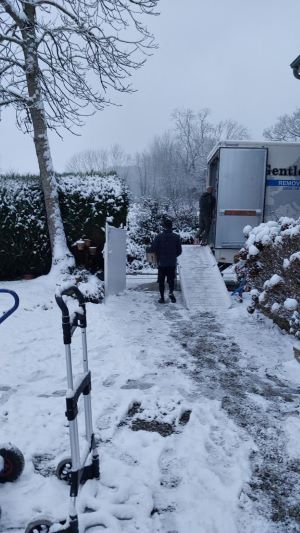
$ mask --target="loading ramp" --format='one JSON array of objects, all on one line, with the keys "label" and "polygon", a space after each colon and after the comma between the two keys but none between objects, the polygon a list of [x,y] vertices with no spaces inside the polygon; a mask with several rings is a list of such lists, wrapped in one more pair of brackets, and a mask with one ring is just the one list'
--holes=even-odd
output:
[{"label": "loading ramp", "polygon": [[206,311],[222,311],[228,309],[231,305],[231,300],[215,258],[209,246],[191,245],[182,245],[182,255],[178,259],[178,268],[182,293],[185,305],[191,311],[197,310]]}]

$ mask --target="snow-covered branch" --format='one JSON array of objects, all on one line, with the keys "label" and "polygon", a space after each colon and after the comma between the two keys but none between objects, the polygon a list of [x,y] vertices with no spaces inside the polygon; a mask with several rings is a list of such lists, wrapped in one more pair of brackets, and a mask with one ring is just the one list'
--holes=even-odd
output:
[{"label": "snow-covered branch", "polygon": [[16,23],[20,26],[25,22],[27,21],[27,18],[25,14],[22,10],[18,8],[17,3],[10,0],[0,0],[0,6],[2,5],[4,9]]},{"label": "snow-covered branch", "polygon": [[18,45],[20,46],[24,46],[23,45],[22,41],[16,38],[5,35],[0,33],[0,45],[3,42],[7,41]]},{"label": "snow-covered branch", "polygon": [[78,24],[79,20],[72,12],[68,10],[62,5],[54,1],[50,0],[36,0],[35,2],[35,6],[36,8],[40,6],[48,5],[51,6],[56,9],[62,13],[67,17],[68,17],[73,20],[76,24]]},{"label": "snow-covered branch", "polygon": [[[23,94],[28,86],[28,75],[35,75],[39,85],[39,98],[43,99],[45,116],[49,127],[59,132],[60,125],[70,130],[82,124],[82,118],[111,103],[112,92],[133,92],[128,80],[132,71],[139,68],[145,63],[145,57],[155,46],[153,37],[144,24],[143,16],[154,12],[159,0],[144,0],[133,2],[122,0],[73,0],[69,2],[54,0],[37,0],[29,2],[6,0],[0,0],[0,10],[4,9],[6,19],[0,17],[0,59],[1,84],[2,89],[17,82]],[[31,101],[26,102],[23,111],[18,103],[16,107],[17,119],[26,132],[30,127],[29,119],[31,106],[36,105],[30,93]],[[10,68],[1,61],[7,63],[7,58],[11,59]],[[36,89],[32,89],[33,94],[37,94]]]},{"label": "snow-covered branch", "polygon": [[6,106],[12,103],[19,103],[17,104],[29,102],[28,101],[28,99],[21,94],[11,89],[5,91],[5,92],[1,90],[1,86],[0,88],[0,96],[3,95],[3,98],[0,97],[0,106]]}]

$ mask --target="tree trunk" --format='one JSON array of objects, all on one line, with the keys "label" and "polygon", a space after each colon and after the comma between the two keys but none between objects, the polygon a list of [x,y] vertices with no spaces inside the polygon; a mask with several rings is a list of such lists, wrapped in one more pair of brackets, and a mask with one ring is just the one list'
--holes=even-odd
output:
[{"label": "tree trunk", "polygon": [[24,52],[28,93],[30,100],[30,114],[33,127],[35,148],[39,167],[41,184],[44,195],[48,226],[50,240],[52,253],[52,266],[59,264],[64,270],[73,264],[73,257],[67,247],[64,229],[60,211],[57,184],[53,168],[47,132],[47,126],[43,101],[41,93],[35,26],[35,7],[29,3],[25,3],[24,8],[28,21],[24,26],[22,30],[24,42]]}]

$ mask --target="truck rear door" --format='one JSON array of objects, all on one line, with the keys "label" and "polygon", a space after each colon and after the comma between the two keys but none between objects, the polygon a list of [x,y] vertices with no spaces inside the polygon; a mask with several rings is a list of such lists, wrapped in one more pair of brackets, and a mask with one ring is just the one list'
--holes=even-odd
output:
[{"label": "truck rear door", "polygon": [[219,170],[217,180],[217,199],[215,248],[240,249],[244,244],[243,228],[247,225],[255,226],[262,222],[264,205],[265,189],[265,181],[267,154],[267,148],[220,148]]}]

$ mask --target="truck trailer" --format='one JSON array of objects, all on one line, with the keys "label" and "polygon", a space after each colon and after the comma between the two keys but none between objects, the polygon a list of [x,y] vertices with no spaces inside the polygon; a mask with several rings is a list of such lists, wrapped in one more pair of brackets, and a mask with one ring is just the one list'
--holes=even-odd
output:
[{"label": "truck trailer", "polygon": [[215,187],[216,201],[215,217],[212,227],[212,238],[216,260],[220,263],[229,264],[233,262],[233,257],[244,244],[243,228],[248,225],[253,227],[263,222],[277,220],[281,217],[299,218],[300,214],[300,143],[235,141],[224,141],[217,144],[208,156],[208,168],[207,185]]}]

